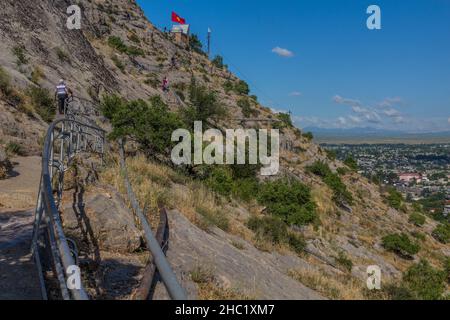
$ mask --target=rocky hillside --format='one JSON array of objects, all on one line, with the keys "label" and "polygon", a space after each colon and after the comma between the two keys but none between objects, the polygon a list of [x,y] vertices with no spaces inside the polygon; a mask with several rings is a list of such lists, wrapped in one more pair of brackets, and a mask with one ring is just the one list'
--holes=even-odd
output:
[{"label": "rocky hillside", "polygon": [[[282,168],[279,178],[286,177],[307,186],[315,206],[313,219],[289,226],[290,239],[279,241],[270,232],[255,224],[270,216],[271,205],[256,199],[232,199],[231,204],[190,177],[180,177],[170,169],[143,158],[130,159],[135,184],[141,200],[155,210],[157,202],[165,198],[165,204],[175,211],[170,215],[173,239],[169,253],[170,260],[193,296],[204,298],[288,298],[311,299],[324,297],[338,299],[361,299],[373,297],[365,291],[367,266],[377,265],[382,269],[384,283],[400,283],[404,272],[422,259],[427,259],[433,268],[441,269],[446,257],[450,257],[450,248],[432,236],[437,224],[429,219],[419,226],[410,221],[410,214],[415,210],[409,204],[393,205],[386,191],[361,176],[310,141],[310,137],[292,126],[289,120],[260,105],[255,97],[249,96],[244,83],[226,69],[211,63],[204,54],[182,48],[150,23],[133,0],[78,0],[83,12],[82,30],[68,30],[66,26],[68,1],[3,0],[3,13],[0,17],[0,173],[9,171],[5,154],[35,155],[39,153],[42,137],[53,114],[42,110],[42,106],[53,104],[45,89],[52,90],[59,79],[64,78],[78,97],[98,102],[107,94],[117,94],[129,100],[144,99],[157,95],[175,112],[189,104],[189,86],[193,81],[214,93],[227,114],[214,124],[221,128],[280,128],[282,133],[281,146]],[[111,153],[108,167],[101,174],[98,188],[102,190],[113,188],[122,191],[115,154]],[[163,77],[169,77],[171,91],[165,94],[160,88]],[[117,257],[110,253],[115,250],[105,246],[102,251],[109,263]],[[133,270],[143,268],[139,258],[123,256],[121,261],[136,259]],[[383,237],[404,234],[409,240],[393,238],[391,247]],[[96,208],[100,206],[95,189],[88,198]],[[219,211],[226,216],[227,228],[217,217]],[[114,195],[114,206],[120,205],[119,195]],[[246,288],[245,292],[236,295],[235,288]],[[254,118],[279,121],[253,121]],[[141,175],[147,177],[149,182],[142,181]],[[171,65],[172,56],[176,61],[176,66]],[[408,250],[417,245],[419,250]],[[205,197],[199,198],[199,189]],[[95,234],[105,232],[100,228]],[[99,225],[106,224],[100,218]]]}]

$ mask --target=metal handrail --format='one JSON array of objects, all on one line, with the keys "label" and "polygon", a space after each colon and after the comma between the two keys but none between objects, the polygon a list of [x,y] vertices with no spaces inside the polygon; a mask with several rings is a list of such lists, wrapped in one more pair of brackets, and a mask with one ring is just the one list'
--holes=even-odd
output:
[{"label": "metal handrail", "polygon": [[[61,203],[64,179],[64,175],[76,155],[82,152],[90,152],[100,154],[104,154],[105,131],[100,128],[66,116],[62,119],[54,121],[50,126],[46,134],[42,159],[42,170],[35,216],[32,245],[32,252],[39,270],[41,272],[41,260],[39,256],[40,236],[43,230],[47,232],[49,241],[43,244],[50,247],[54,267],[63,299],[67,300],[72,298],[78,300],[85,300],[90,299],[82,285],[78,288],[68,288],[67,282],[68,278],[67,271],[70,267],[77,265],[64,232],[58,209]],[[44,298],[46,298],[42,274],[40,274],[41,286]],[[53,182],[54,178],[57,178],[56,198],[55,198]],[[71,110],[71,102],[67,102],[66,109]]]},{"label": "metal handrail", "polygon": [[187,294],[179,283],[163,251],[159,242],[155,237],[148,222],[143,213],[139,205],[136,197],[134,193],[130,182],[128,176],[125,159],[123,140],[119,140],[120,163],[128,196],[132,207],[140,222],[143,229],[145,238],[148,248],[152,254],[154,262],[157,268],[163,282],[169,294],[173,300],[187,300]]}]

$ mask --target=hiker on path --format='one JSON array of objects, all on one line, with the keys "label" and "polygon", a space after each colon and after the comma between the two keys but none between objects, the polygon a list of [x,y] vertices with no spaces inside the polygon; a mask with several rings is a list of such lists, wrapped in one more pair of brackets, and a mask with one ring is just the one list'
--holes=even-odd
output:
[{"label": "hiker on path", "polygon": [[65,82],[62,78],[56,87],[55,98],[58,102],[58,110],[59,114],[63,115],[65,111],[64,109],[65,107],[65,102],[69,95],[73,96],[73,94],[71,90],[66,86]]},{"label": "hiker on path", "polygon": [[164,92],[168,92],[169,90],[169,81],[167,77],[164,77],[162,84],[162,89]]},{"label": "hiker on path", "polygon": [[175,69],[176,67],[176,59],[175,54],[173,57],[172,55],[171,62],[171,66],[170,64],[171,69]]}]

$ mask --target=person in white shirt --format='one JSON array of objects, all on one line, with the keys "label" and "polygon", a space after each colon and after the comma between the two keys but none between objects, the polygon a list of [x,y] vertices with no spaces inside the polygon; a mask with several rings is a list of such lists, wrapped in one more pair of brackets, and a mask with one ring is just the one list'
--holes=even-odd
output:
[{"label": "person in white shirt", "polygon": [[65,106],[65,102],[66,100],[69,96],[69,94],[72,95],[72,91],[66,86],[65,82],[62,78],[56,87],[55,98],[58,102],[58,110],[60,115],[64,114],[65,110],[64,111]]}]

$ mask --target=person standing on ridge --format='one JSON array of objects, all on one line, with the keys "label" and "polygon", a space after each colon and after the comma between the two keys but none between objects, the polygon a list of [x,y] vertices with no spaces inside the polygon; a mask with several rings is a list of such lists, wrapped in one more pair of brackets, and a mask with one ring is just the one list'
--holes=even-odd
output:
[{"label": "person standing on ridge", "polygon": [[65,82],[62,78],[56,87],[55,98],[58,102],[58,110],[60,115],[64,114],[65,101],[70,96],[68,95],[73,95],[72,91],[66,86]]},{"label": "person standing on ridge", "polygon": [[164,92],[168,92],[169,90],[169,81],[167,77],[164,77],[162,84],[162,89]]}]

